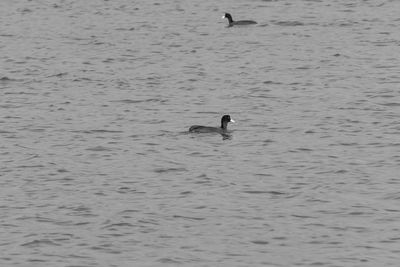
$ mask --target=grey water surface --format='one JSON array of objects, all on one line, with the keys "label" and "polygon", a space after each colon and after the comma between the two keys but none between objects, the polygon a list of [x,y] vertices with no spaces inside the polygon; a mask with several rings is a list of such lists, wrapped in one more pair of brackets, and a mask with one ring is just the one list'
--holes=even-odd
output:
[{"label": "grey water surface", "polygon": [[[265,1],[257,0],[186,1],[136,0],[83,1],[73,0],[1,0],[0,8],[0,266],[375,266],[400,266],[400,0],[338,0],[334,1],[288,0]],[[217,126],[223,114],[230,114],[237,123],[229,125],[229,139],[217,134],[188,134],[187,129],[194,124]],[[236,19],[255,19],[259,24],[246,27],[229,27],[221,17],[227,11]]]}]

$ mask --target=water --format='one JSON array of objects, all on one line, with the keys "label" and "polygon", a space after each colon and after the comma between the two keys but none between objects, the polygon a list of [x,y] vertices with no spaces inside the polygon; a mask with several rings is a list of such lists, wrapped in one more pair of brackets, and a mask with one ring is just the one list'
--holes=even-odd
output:
[{"label": "water", "polygon": [[[20,1],[2,0],[0,4],[0,149],[0,230],[0,266],[398,266],[400,259],[400,193],[399,189],[400,157],[400,62],[400,1],[344,1],[227,1]],[[218,125],[222,114],[230,114],[237,123],[230,126],[231,136],[187,134],[187,130],[192,124]],[[252,19],[259,22],[256,26],[226,28],[227,21],[220,19],[224,12],[230,12],[234,19]]]}]

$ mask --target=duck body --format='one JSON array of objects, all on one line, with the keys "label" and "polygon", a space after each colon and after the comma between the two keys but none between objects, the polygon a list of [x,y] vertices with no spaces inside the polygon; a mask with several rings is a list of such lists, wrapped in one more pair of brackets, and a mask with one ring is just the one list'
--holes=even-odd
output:
[{"label": "duck body", "polygon": [[189,132],[204,133],[212,133],[214,132],[219,133],[223,133],[227,131],[222,128],[216,127],[204,126],[198,125],[194,125],[189,128]]}]

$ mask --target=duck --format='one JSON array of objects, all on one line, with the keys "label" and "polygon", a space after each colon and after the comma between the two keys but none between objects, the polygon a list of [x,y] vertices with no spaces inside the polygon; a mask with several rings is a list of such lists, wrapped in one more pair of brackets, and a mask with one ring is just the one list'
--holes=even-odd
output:
[{"label": "duck", "polygon": [[246,25],[257,24],[257,22],[252,20],[244,20],[234,21],[231,15],[232,14],[227,13],[226,12],[222,18],[227,18],[229,22],[229,27],[231,27],[237,25]]},{"label": "duck", "polygon": [[204,126],[198,125],[194,125],[189,128],[189,132],[196,133],[215,133],[226,134],[227,132],[227,126],[229,122],[234,123],[236,122],[230,117],[232,116],[228,115],[223,115],[221,119],[221,126],[219,127]]}]

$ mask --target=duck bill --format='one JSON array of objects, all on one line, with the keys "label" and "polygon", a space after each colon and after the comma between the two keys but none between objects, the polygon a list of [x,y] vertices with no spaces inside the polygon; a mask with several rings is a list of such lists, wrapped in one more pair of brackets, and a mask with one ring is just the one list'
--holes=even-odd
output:
[{"label": "duck bill", "polygon": [[225,17],[225,15],[223,15],[222,18],[223,20]]},{"label": "duck bill", "polygon": [[235,122],[232,118],[230,121],[231,123],[235,123]]}]

